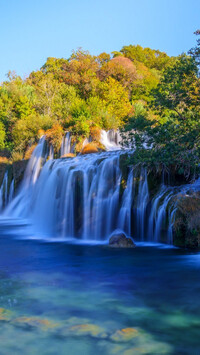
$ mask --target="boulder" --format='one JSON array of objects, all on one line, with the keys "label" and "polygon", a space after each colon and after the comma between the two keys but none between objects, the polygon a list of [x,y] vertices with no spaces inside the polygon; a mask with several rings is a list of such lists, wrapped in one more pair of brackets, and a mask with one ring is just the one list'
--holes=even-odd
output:
[{"label": "boulder", "polygon": [[122,248],[132,248],[136,247],[136,246],[132,240],[131,238],[127,238],[125,234],[121,232],[122,233],[115,233],[110,237],[109,242],[109,246],[113,247]]}]

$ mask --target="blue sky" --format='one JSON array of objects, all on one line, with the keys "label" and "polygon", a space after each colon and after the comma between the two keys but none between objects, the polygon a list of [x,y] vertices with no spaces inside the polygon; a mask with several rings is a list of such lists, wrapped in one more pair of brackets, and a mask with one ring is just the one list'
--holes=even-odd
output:
[{"label": "blue sky", "polygon": [[26,76],[33,70],[39,69],[44,63],[47,57],[69,57],[72,50],[81,47],[96,55],[103,51],[110,52],[116,50],[120,50],[123,45],[138,44],[167,52],[170,55],[177,55],[190,49],[197,42],[193,32],[200,27],[200,0],[70,0],[0,0],[0,81],[5,80],[5,74],[10,70],[15,70],[21,77]]}]

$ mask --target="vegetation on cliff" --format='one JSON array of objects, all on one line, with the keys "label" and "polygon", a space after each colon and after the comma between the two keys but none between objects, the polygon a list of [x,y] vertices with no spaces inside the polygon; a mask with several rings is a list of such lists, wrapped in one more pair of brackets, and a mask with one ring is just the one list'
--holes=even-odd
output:
[{"label": "vegetation on cliff", "polygon": [[[162,75],[156,88],[151,90],[152,97],[151,104],[146,106],[140,102],[134,103],[134,115],[128,118],[124,129],[126,143],[130,145],[135,145],[136,151],[131,161],[135,163],[145,163],[157,169],[163,169],[190,177],[199,171],[200,147],[200,81],[198,68],[199,62],[199,48],[200,42],[198,41],[197,47],[189,52],[194,55],[190,55],[183,54],[178,57],[173,59],[164,69]],[[200,34],[198,30],[196,34]]]},{"label": "vegetation on cliff", "polygon": [[[80,49],[73,53],[69,59],[49,58],[40,70],[31,73],[29,77],[23,80],[14,73],[8,72],[8,80],[0,84],[0,149],[6,149],[12,152],[19,152],[23,155],[27,148],[36,142],[40,135],[38,131],[47,131],[48,138],[54,146],[55,150],[59,149],[60,140],[57,140],[61,133],[67,130],[71,132],[77,141],[90,136],[95,129],[117,129],[122,128],[129,118],[135,115],[135,105],[140,101],[145,108],[150,107],[153,97],[153,93],[160,81],[163,72],[168,65],[174,62],[175,58],[171,58],[164,53],[156,50],[130,45],[122,48],[120,52],[113,52],[112,54],[102,53],[98,56],[94,56]],[[53,140],[51,136],[52,131],[57,138]]]}]

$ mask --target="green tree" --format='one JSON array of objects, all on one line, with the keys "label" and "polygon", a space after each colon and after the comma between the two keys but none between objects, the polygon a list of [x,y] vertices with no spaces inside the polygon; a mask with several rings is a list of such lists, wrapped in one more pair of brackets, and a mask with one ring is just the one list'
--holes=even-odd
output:
[{"label": "green tree", "polygon": [[[200,66],[200,38],[197,39],[197,44],[194,48],[190,49],[189,53],[196,61],[198,66],[199,64]],[[197,30],[194,34],[198,36],[200,36],[200,30]]]}]

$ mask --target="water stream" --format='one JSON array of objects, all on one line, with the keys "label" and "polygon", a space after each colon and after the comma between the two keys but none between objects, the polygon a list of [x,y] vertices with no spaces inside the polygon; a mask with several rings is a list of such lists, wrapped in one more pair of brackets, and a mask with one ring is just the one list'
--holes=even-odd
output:
[{"label": "water stream", "polygon": [[14,182],[12,182],[8,191],[8,176],[6,172],[0,191],[0,203],[1,209],[7,205],[3,212],[3,216],[9,218],[19,218],[26,219],[32,224],[37,235],[47,238],[62,238],[66,240],[73,240],[88,242],[107,242],[111,234],[116,230],[121,231],[139,241],[163,242],[172,245],[172,227],[176,208],[173,197],[180,192],[184,193],[189,189],[198,189],[200,184],[198,180],[195,184],[174,187],[166,185],[162,182],[155,196],[150,198],[146,168],[136,169],[132,166],[129,170],[128,177],[124,187],[124,179],[119,160],[129,151],[120,150],[118,134],[102,131],[102,140],[109,151],[95,154],[79,155],[73,158],[65,158],[65,155],[71,151],[71,140],[69,132],[63,139],[60,159],[53,159],[53,151],[50,146],[50,152],[43,136],[34,151],[28,164],[23,181],[14,199]]}]

